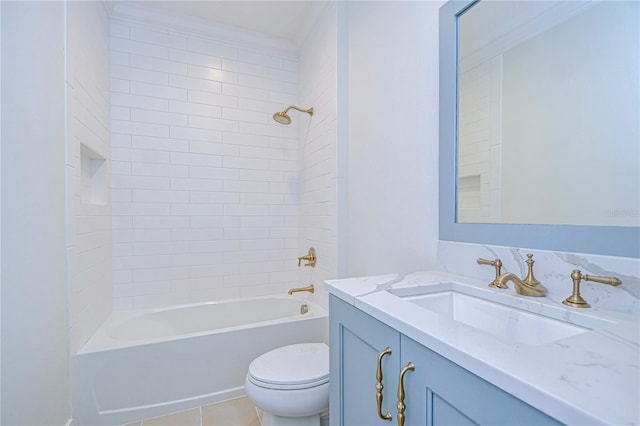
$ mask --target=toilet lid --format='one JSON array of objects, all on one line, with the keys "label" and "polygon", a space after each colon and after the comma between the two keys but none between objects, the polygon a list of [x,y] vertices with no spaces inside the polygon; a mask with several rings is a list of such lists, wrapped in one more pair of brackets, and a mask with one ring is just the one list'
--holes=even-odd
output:
[{"label": "toilet lid", "polygon": [[329,376],[329,347],[323,343],[306,343],[286,346],[275,349],[256,358],[249,366],[249,375],[251,380],[258,385],[262,384],[268,387],[280,388],[284,387],[295,388],[316,386],[328,382]]}]

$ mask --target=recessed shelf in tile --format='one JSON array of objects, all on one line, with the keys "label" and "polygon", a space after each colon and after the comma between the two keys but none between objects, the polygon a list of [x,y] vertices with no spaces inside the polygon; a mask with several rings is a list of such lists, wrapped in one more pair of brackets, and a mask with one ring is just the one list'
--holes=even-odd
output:
[{"label": "recessed shelf in tile", "polygon": [[82,203],[102,205],[107,203],[107,170],[106,158],[97,153],[85,145],[81,143],[81,175],[80,179],[81,185],[81,199]]},{"label": "recessed shelf in tile", "polygon": [[459,177],[458,182],[458,204],[460,208],[467,209],[475,209],[480,208],[481,202],[481,179],[480,175],[474,175],[472,176]]}]

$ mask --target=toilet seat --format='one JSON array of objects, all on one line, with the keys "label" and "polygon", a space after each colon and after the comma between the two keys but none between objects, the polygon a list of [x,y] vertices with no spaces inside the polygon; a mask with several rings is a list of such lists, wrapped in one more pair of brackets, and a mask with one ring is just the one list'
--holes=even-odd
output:
[{"label": "toilet seat", "polygon": [[254,360],[250,365],[247,377],[250,382],[262,388],[291,390],[311,388],[328,383],[329,379],[329,347],[323,343],[306,343],[286,346],[275,349],[262,355]]}]

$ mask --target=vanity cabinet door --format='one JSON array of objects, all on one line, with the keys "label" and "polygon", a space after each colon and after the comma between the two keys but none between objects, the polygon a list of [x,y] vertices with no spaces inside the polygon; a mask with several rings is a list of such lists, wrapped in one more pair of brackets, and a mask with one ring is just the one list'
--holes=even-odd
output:
[{"label": "vanity cabinet door", "polygon": [[[339,299],[330,295],[330,314],[329,318],[330,330],[330,424],[344,426],[383,426],[396,424],[396,409],[395,409],[400,357],[400,334],[395,330]],[[381,410],[383,415],[389,412],[391,416],[390,421],[379,418],[376,394],[376,375],[379,356],[388,347],[392,352],[381,357],[382,382],[383,386]]]},{"label": "vanity cabinet door", "polygon": [[559,425],[557,421],[513,396],[409,338],[403,335],[401,339],[402,353],[401,366],[413,361],[416,370],[405,373],[403,382],[405,390],[406,420],[404,425],[459,425]]}]

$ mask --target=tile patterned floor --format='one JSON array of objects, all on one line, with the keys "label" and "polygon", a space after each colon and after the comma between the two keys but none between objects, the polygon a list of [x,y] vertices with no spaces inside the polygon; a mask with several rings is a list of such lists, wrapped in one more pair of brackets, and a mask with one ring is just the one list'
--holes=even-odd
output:
[{"label": "tile patterned floor", "polygon": [[260,423],[256,408],[246,397],[235,399],[172,414],[144,420],[126,425],[127,426],[233,426],[260,426]]}]

